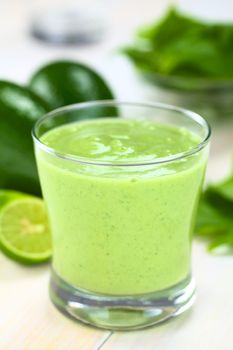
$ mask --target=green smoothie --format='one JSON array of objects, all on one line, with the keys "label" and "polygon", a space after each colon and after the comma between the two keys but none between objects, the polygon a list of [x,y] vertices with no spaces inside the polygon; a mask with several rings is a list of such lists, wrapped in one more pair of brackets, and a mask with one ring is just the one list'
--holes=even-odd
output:
[{"label": "green smoothie", "polygon": [[[190,271],[191,236],[197,203],[202,183],[206,162],[206,152],[200,151],[171,162],[154,163],[160,158],[172,156],[192,149],[200,143],[199,137],[185,129],[150,121],[110,118],[77,122],[54,128],[43,135],[41,141],[48,146],[55,149],[59,157],[37,149],[37,160],[43,193],[47,204],[53,235],[53,267],[57,274],[68,283],[78,288],[108,295],[123,295],[142,294],[159,291],[173,286],[189,277]],[[65,154],[70,155],[77,160],[64,159]]]}]

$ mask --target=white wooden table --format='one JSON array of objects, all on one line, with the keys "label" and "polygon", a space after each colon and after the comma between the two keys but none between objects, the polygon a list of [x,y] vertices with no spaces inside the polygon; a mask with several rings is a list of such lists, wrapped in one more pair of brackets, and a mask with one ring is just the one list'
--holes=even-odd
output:
[{"label": "white wooden table", "polygon": [[[196,304],[190,312],[166,324],[141,331],[127,332],[114,332],[98,330],[73,321],[65,317],[56,310],[48,299],[48,292],[49,266],[28,267],[22,266],[10,260],[0,253],[0,350],[139,350],[233,350],[233,256],[217,257],[207,254],[204,243],[195,241],[193,252],[193,265],[198,291]],[[111,83],[118,97],[123,99],[140,100],[156,99],[156,93],[138,80],[128,63],[115,55],[112,50],[124,42],[138,25],[159,16],[169,1],[163,0],[128,0],[115,2],[111,13],[112,29],[107,39],[98,45],[80,48],[54,48],[37,43],[25,35],[26,28],[27,0],[2,0],[0,7],[0,79],[13,79],[20,82],[25,82],[32,71],[40,64],[50,59],[61,57],[77,58],[93,65],[105,75]],[[208,179],[213,181],[222,177],[228,173],[230,168],[230,160],[233,149],[233,122],[214,129],[213,139],[208,174]]]}]

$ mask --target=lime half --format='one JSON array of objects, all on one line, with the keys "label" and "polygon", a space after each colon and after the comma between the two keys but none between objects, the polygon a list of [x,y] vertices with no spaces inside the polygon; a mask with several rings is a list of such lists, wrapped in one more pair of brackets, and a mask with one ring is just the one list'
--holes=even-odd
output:
[{"label": "lime half", "polygon": [[2,250],[11,257],[16,260],[27,263],[39,263],[48,260],[51,256],[51,237],[47,214],[44,202],[41,199],[32,197],[25,197],[23,198],[15,199],[4,206],[0,212],[0,242]]}]

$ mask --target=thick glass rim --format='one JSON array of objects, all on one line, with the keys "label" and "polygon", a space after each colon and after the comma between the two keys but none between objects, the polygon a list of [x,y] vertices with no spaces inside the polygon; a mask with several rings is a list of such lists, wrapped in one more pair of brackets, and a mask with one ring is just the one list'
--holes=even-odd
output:
[{"label": "thick glass rim", "polygon": [[[57,108],[46,114],[37,121],[32,129],[32,135],[34,143],[42,150],[56,157],[88,165],[105,166],[132,166],[155,165],[177,161],[192,155],[202,150],[208,144],[211,134],[211,129],[209,123],[201,116],[195,112],[182,108],[167,104],[147,102],[140,102],[112,100],[99,100],[97,101],[91,101],[74,104]],[[165,157],[158,158],[148,161],[138,160],[140,161],[104,161],[96,159],[94,160],[87,157],[83,157],[62,152],[43,143],[37,133],[37,131],[42,124],[47,120],[58,117],[63,113],[87,108],[95,106],[100,107],[100,106],[109,107],[123,106],[149,108],[165,110],[180,113],[184,115],[201,126],[202,128],[206,130],[206,134],[199,144],[186,151]]]}]

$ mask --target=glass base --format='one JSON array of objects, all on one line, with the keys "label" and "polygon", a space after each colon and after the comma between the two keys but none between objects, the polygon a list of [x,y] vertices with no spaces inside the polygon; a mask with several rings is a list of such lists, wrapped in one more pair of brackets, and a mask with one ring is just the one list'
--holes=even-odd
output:
[{"label": "glass base", "polygon": [[142,295],[136,295],[131,297],[127,296],[108,296],[100,294],[94,294],[87,291],[80,290],[68,284],[63,280],[53,271],[50,282],[50,297],[55,306],[62,312],[77,320],[81,321],[87,324],[101,328],[116,330],[127,330],[143,328],[160,323],[180,314],[190,308],[195,299],[195,284],[193,279],[189,278],[175,286],[171,288],[158,292]]}]

